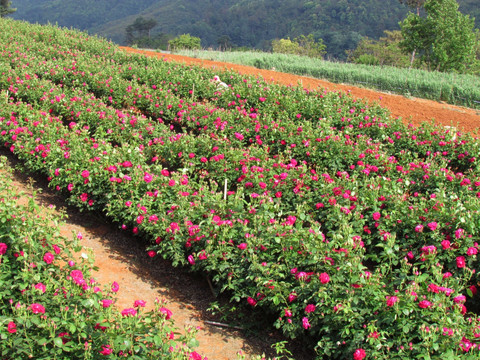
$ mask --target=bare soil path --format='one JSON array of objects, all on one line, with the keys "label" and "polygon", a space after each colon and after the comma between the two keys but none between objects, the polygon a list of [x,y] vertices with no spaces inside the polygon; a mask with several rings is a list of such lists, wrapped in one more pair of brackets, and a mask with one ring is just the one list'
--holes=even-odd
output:
[{"label": "bare soil path", "polygon": [[[82,233],[82,245],[92,249],[99,269],[95,277],[101,284],[108,284],[116,280],[120,285],[119,297],[117,305],[119,309],[132,306],[134,301],[140,299],[147,301],[147,306],[153,307],[155,298],[166,300],[178,327],[191,326],[200,328],[197,337],[200,343],[197,351],[212,360],[235,359],[238,352],[242,351],[248,358],[268,351],[271,343],[282,340],[278,335],[267,331],[262,331],[253,336],[248,332],[210,325],[207,321],[222,321],[206,311],[210,303],[215,300],[205,279],[182,270],[173,268],[169,263],[158,258],[149,258],[137,238],[120,230],[99,215],[83,213],[66,206],[62,198],[47,187],[47,182],[41,178],[35,177],[34,189],[44,189],[36,200],[43,206],[55,205],[56,209],[64,208],[68,216],[67,222],[60,231],[65,235]],[[473,131],[480,126],[480,111],[448,105],[443,103],[418,99],[408,99],[402,96],[386,94],[351,86],[334,84],[319,80],[237,65],[190,58],[174,55],[124,48],[130,52],[140,52],[148,56],[154,56],[168,60],[216,68],[220,71],[224,69],[232,70],[245,74],[261,76],[268,81],[272,81],[288,85],[297,85],[300,81],[305,88],[349,91],[353,96],[377,102],[389,109],[394,117],[399,117],[415,125],[434,119],[437,123],[456,126],[465,131]],[[14,186],[30,194],[29,176],[21,172],[14,172]],[[307,353],[294,344],[292,350],[294,356],[297,360],[313,358],[312,354]],[[8,156],[13,167],[16,161],[6,149],[1,149],[0,154]]]}]

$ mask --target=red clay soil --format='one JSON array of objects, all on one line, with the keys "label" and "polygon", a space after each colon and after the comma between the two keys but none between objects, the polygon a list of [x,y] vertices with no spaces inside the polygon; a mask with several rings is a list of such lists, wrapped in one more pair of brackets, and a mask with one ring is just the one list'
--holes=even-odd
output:
[{"label": "red clay soil", "polygon": [[434,122],[446,126],[453,126],[466,132],[471,132],[480,127],[480,110],[478,110],[455,106],[440,102],[415,98],[407,98],[403,96],[390,94],[343,84],[335,84],[327,81],[306,77],[282,73],[270,70],[263,70],[252,67],[214,61],[185,57],[179,55],[122,47],[125,51],[139,53],[172,61],[198,65],[223,70],[233,70],[241,74],[259,76],[269,81],[286,85],[298,85],[299,80],[303,87],[311,90],[320,89],[349,92],[356,98],[368,99],[369,103],[375,102],[388,109],[394,118],[400,117],[407,123],[418,125],[424,122]]},{"label": "red clay soil", "polygon": [[[132,306],[134,301],[140,299],[147,301],[147,306],[152,308],[156,298],[165,299],[173,313],[173,317],[178,327],[191,326],[200,328],[197,337],[200,343],[197,351],[212,360],[224,360],[235,359],[237,352],[243,351],[247,359],[254,355],[259,355],[269,350],[270,344],[282,340],[277,334],[267,331],[257,331],[253,336],[247,332],[211,325],[209,321],[223,321],[206,311],[212,301],[216,301],[205,278],[172,267],[169,263],[158,258],[149,258],[137,238],[130,234],[121,231],[97,214],[84,214],[66,206],[62,198],[48,188],[46,181],[40,178],[35,178],[34,189],[46,189],[36,198],[39,204],[45,206],[54,204],[56,209],[65,208],[68,216],[67,222],[61,229],[62,233],[68,236],[81,233],[83,238],[81,243],[92,250],[96,259],[95,265],[99,268],[94,277],[102,284],[108,284],[116,280],[120,285],[119,297],[116,306],[120,309]],[[465,131],[473,131],[480,126],[480,111],[453,106],[442,103],[387,94],[350,86],[333,84],[325,81],[243,66],[146,51],[142,51],[126,48],[130,52],[140,52],[146,55],[192,64],[236,71],[242,74],[257,75],[267,80],[288,85],[297,85],[300,80],[304,88],[349,91],[355,97],[367,99],[371,102],[377,102],[390,110],[393,116],[402,118],[415,125],[434,119],[437,123],[456,126]],[[14,177],[16,187],[31,194],[29,176],[17,171]],[[294,346],[291,350],[295,359],[310,359],[314,356]],[[3,149],[0,154],[8,156],[11,163],[16,162],[7,150]]]}]

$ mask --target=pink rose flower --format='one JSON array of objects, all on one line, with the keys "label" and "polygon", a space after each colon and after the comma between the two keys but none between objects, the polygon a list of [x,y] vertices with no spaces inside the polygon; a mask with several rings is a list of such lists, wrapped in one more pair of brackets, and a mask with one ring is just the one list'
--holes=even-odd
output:
[{"label": "pink rose flower", "polygon": [[4,243],[0,243],[0,255],[1,255],[5,254],[8,248],[8,246]]},{"label": "pink rose flower", "polygon": [[189,360],[202,360],[202,356],[195,351],[194,351],[189,354]]},{"label": "pink rose flower", "polygon": [[302,320],[302,325],[304,329],[309,329],[311,326],[307,317],[303,317]]},{"label": "pink rose flower", "polygon": [[38,290],[39,290],[43,293],[47,292],[46,291],[46,286],[42,283],[38,283],[33,287]]},{"label": "pink rose flower", "polygon": [[147,173],[145,173],[144,176],[144,180],[146,183],[150,183],[153,179],[153,176],[151,174]]},{"label": "pink rose flower", "polygon": [[71,274],[72,278],[73,281],[78,285],[82,285],[86,284],[86,282],[81,271],[79,270],[73,270]]},{"label": "pink rose flower", "polygon": [[427,308],[431,307],[432,305],[431,301],[423,300],[419,302],[419,307],[424,309]]},{"label": "pink rose flower", "polygon": [[321,273],[319,276],[319,278],[322,284],[327,284],[330,280],[330,278],[328,274],[326,273]]},{"label": "pink rose flower", "polygon": [[430,228],[431,231],[435,231],[438,225],[436,222],[431,222],[426,225]]},{"label": "pink rose flower", "polygon": [[473,247],[470,247],[467,251],[467,255],[470,256],[476,255],[478,252],[477,248]]},{"label": "pink rose flower", "polygon": [[108,355],[112,354],[113,351],[110,347],[110,345],[102,345],[102,350],[98,352],[102,355]]},{"label": "pink rose flower", "polygon": [[102,307],[104,308],[108,308],[112,305],[114,301],[110,299],[103,299],[102,301],[101,299]]},{"label": "pink rose flower", "polygon": [[244,137],[241,133],[235,132],[235,137],[239,140],[243,140],[244,138]]},{"label": "pink rose flower", "polygon": [[458,256],[456,259],[456,264],[458,268],[464,268],[466,266],[465,261],[465,257],[463,256]]},{"label": "pink rose flower", "polygon": [[54,261],[54,255],[52,253],[48,252],[44,254],[43,261],[44,259],[45,263],[50,264]]},{"label": "pink rose flower", "polygon": [[14,334],[12,333],[16,333],[17,329],[16,330],[16,325],[13,321],[9,322],[7,326],[7,330],[8,332]]},{"label": "pink rose flower", "polygon": [[356,360],[362,360],[366,357],[366,353],[364,349],[360,348],[358,350],[357,348],[353,354],[353,359]]},{"label": "pink rose flower", "polygon": [[122,309],[121,315],[125,317],[128,316],[134,316],[138,313],[137,312],[134,308],[127,308],[123,310]]},{"label": "pink rose flower", "polygon": [[52,247],[53,247],[55,254],[60,254],[61,250],[57,245],[53,245]]},{"label": "pink rose flower", "polygon": [[387,306],[392,307],[393,307],[396,302],[398,302],[398,297],[396,296],[387,296],[386,298],[387,302]]},{"label": "pink rose flower", "polygon": [[38,303],[34,303],[30,306],[30,310],[35,314],[40,314],[38,313],[44,314],[45,312],[45,307]]},{"label": "pink rose flower", "polygon": [[288,301],[291,302],[295,301],[297,299],[297,295],[294,293],[290,293],[288,297]]},{"label": "pink rose flower", "polygon": [[165,315],[166,320],[169,320],[171,318],[172,314],[172,312],[168,309],[164,307],[163,307],[159,309],[160,312]]},{"label": "pink rose flower", "polygon": [[135,300],[134,305],[134,307],[145,307],[146,305],[146,301],[142,300]]},{"label": "pink rose flower", "polygon": [[463,237],[464,233],[464,230],[461,228],[460,228],[456,230],[455,233],[455,238],[458,239],[462,237]]},{"label": "pink rose flower", "polygon": [[449,240],[443,240],[441,243],[443,249],[446,250],[450,248],[451,244]]}]

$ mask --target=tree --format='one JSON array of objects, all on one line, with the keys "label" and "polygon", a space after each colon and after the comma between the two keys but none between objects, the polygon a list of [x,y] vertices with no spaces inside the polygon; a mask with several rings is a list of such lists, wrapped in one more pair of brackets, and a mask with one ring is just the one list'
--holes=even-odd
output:
[{"label": "tree", "polygon": [[231,42],[231,38],[227,35],[221,35],[217,40],[217,44],[219,45],[220,49],[220,51],[224,51],[228,49],[233,47],[233,43]]},{"label": "tree", "polygon": [[405,4],[412,8],[416,8],[417,14],[419,17],[420,15],[420,8],[424,5],[425,1],[426,0],[399,0],[400,3]]},{"label": "tree", "polygon": [[136,18],[134,22],[126,27],[125,31],[126,37],[125,35],[125,40],[128,45],[132,45],[132,44],[141,42],[147,44],[151,38],[151,30],[159,23],[154,19],[146,19],[140,16]]},{"label": "tree", "polygon": [[274,53],[294,54],[298,55],[302,55],[310,57],[322,58],[325,55],[326,51],[325,52],[326,47],[323,43],[322,39],[316,42],[313,34],[307,35],[309,36],[302,35],[296,38],[292,41],[290,38],[277,40],[272,40],[272,49]]},{"label": "tree", "polygon": [[298,43],[294,42],[288,38],[287,39],[283,39],[275,40],[272,41],[272,49],[274,53],[293,54],[298,54],[299,52],[299,47]]},{"label": "tree", "polygon": [[[399,3],[405,4],[412,8],[416,8],[416,12],[417,16],[420,16],[420,8],[424,6],[425,0],[398,0],[401,2]],[[413,49],[412,54],[411,52],[410,66],[411,68],[415,59],[416,49]]]},{"label": "tree", "polygon": [[360,64],[373,65],[385,65],[399,67],[408,67],[410,62],[408,56],[403,53],[399,45],[403,38],[399,30],[391,31],[386,30],[383,37],[378,40],[374,40],[367,37],[362,39],[354,50],[348,52],[348,61]]},{"label": "tree", "polygon": [[144,37],[142,36],[150,37],[150,34],[151,30],[159,23],[154,19],[146,19],[140,16],[135,19],[134,23],[128,26],[127,27],[127,31],[136,32],[137,32],[139,37]]},{"label": "tree", "polygon": [[326,53],[325,48],[326,50],[326,45],[324,44],[322,39],[320,39],[316,42],[313,34],[309,34],[308,36],[302,35],[293,40],[298,43],[301,51],[300,55],[304,55],[309,57],[322,58]]},{"label": "tree", "polygon": [[475,50],[476,42],[474,28],[474,19],[470,19],[469,15],[464,15],[458,11],[458,3],[454,0],[426,0],[424,6],[427,16],[423,17],[410,13],[404,21],[400,23],[402,35],[404,39],[400,44],[404,51],[410,53],[415,50],[419,51],[420,60],[428,66],[428,68],[443,72],[450,71],[465,72],[475,61]]},{"label": "tree", "polygon": [[11,8],[11,1],[9,0],[0,0],[0,17],[5,17],[12,13],[16,11],[16,8]]},{"label": "tree", "polygon": [[197,37],[192,36],[189,34],[183,34],[169,41],[169,47],[171,51],[174,51],[180,49],[200,49],[201,47],[201,39]]},{"label": "tree", "polygon": [[472,73],[476,75],[480,75],[480,30],[476,29],[476,35],[475,58],[476,58],[475,62],[471,68],[471,73]]}]

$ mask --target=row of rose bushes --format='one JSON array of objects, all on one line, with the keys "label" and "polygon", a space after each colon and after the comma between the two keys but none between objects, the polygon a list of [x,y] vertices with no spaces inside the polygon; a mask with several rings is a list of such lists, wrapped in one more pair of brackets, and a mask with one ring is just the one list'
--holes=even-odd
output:
[{"label": "row of rose bushes", "polygon": [[186,345],[195,345],[194,331],[188,329],[185,336],[180,336],[174,326],[171,312],[160,300],[151,311],[144,311],[146,302],[139,298],[130,308],[118,309],[115,305],[119,284],[115,282],[107,287],[96,282],[93,276],[93,257],[88,251],[78,246],[75,238],[67,238],[61,235],[58,228],[62,220],[49,210],[38,208],[33,197],[25,203],[18,200],[27,198],[25,194],[16,191],[8,175],[5,158],[0,158],[0,335],[1,343],[0,356],[4,359],[98,359],[113,358],[146,359],[201,359],[200,355]]},{"label": "row of rose bushes", "polygon": [[[153,240],[149,252],[210,275],[221,290],[232,294],[232,301],[241,301],[276,318],[275,325],[290,337],[304,337],[316,347],[319,357],[344,358],[371,356],[376,358],[478,356],[479,347],[478,238],[480,187],[478,158],[479,144],[472,136],[427,124],[416,129],[389,118],[384,109],[359,102],[343,93],[312,92],[296,87],[282,87],[229,72],[221,73],[229,88],[218,87],[212,71],[127,55],[98,39],[85,41],[82,33],[69,32],[58,37],[59,29],[21,25],[12,28],[17,43],[5,41],[0,68],[2,92],[1,135],[5,144],[32,169],[46,174],[54,187],[83,209],[102,210],[125,229]],[[41,41],[33,34],[43,33]]]}]

